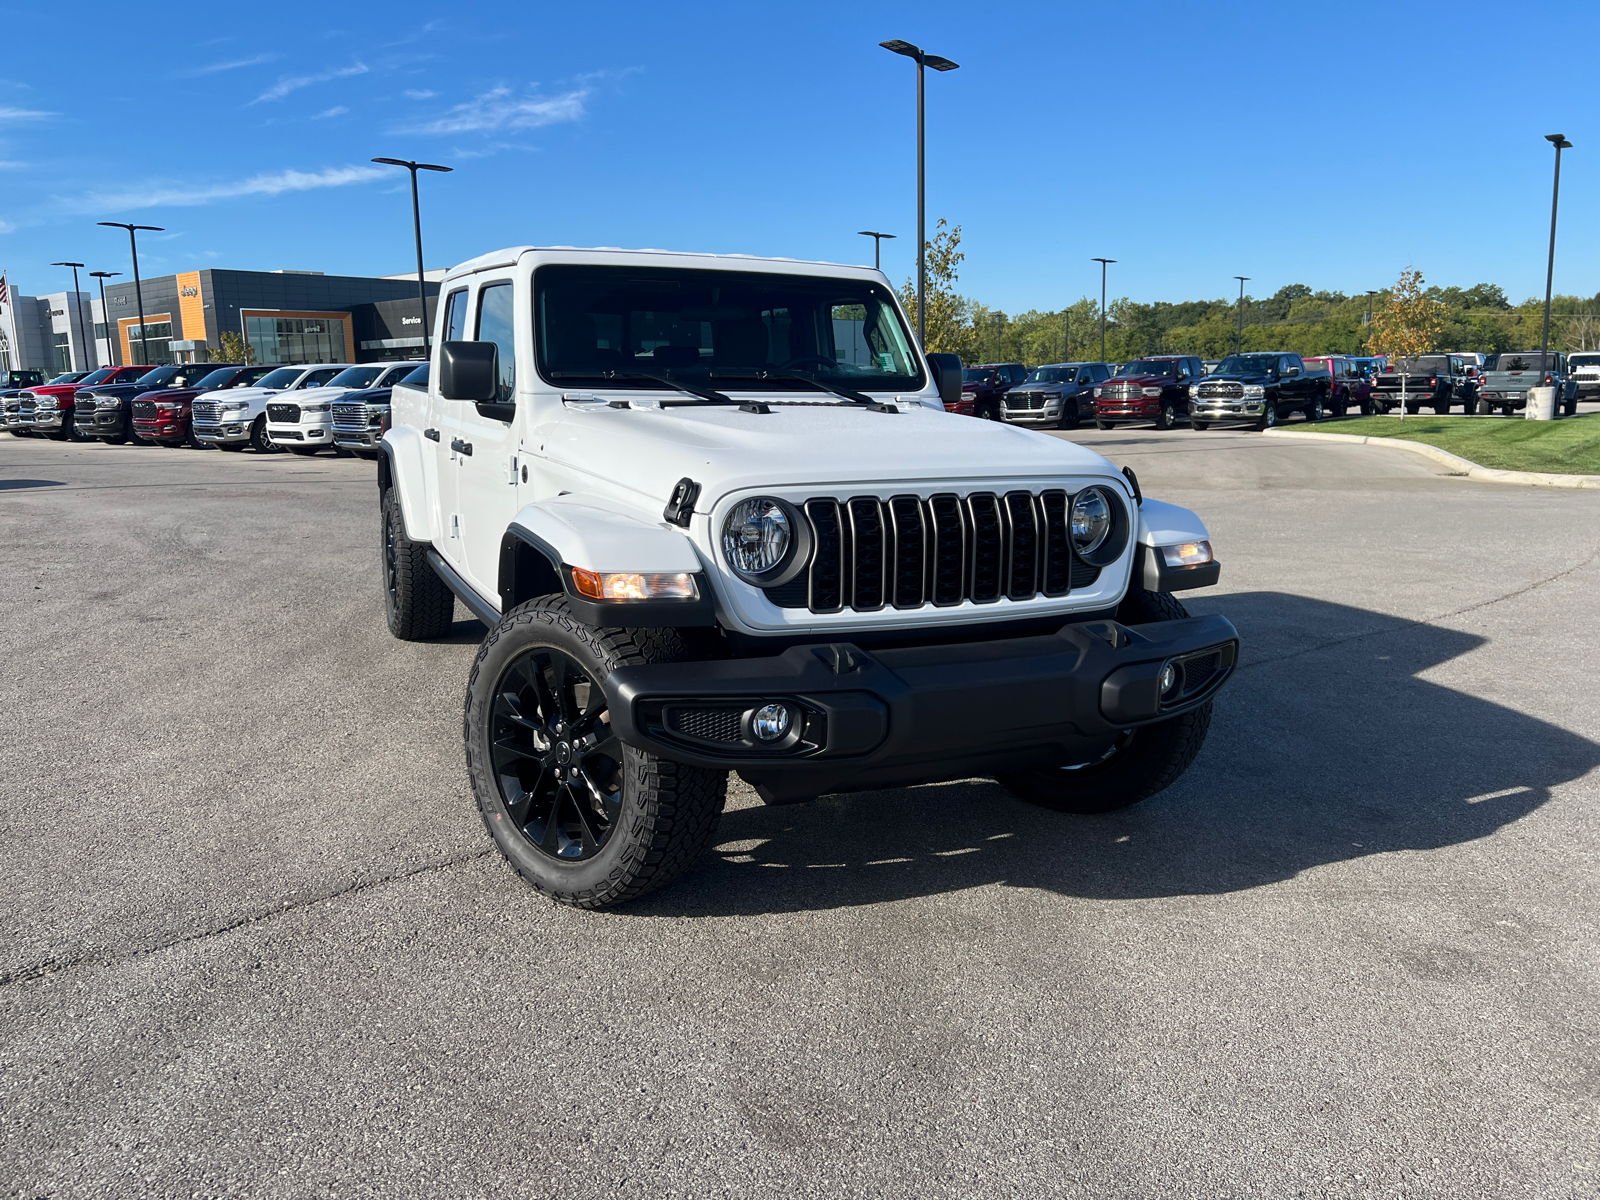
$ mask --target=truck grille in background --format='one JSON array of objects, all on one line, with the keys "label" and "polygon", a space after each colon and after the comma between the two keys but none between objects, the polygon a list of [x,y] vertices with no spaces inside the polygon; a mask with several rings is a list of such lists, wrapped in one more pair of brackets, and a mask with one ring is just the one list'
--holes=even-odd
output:
[{"label": "truck grille in background", "polygon": [[1075,559],[1068,539],[1069,494],[1053,489],[1039,494],[1023,491],[890,498],[812,499],[801,506],[810,526],[814,550],[807,569],[794,580],[765,592],[780,607],[826,612],[951,605],[1066,596],[1071,589],[1092,586],[1101,571]]},{"label": "truck grille in background", "polygon": [[1127,383],[1105,385],[1102,389],[1102,397],[1109,399],[1125,400],[1142,398],[1142,385]]},{"label": "truck grille in background", "polygon": [[1045,404],[1044,393],[1013,393],[1006,394],[1005,403],[1007,408],[1015,410],[1038,410],[1043,408]]},{"label": "truck grille in background", "polygon": [[356,432],[364,432],[368,425],[368,410],[365,404],[352,404],[348,405],[333,405],[332,410],[332,425],[335,431]]},{"label": "truck grille in background", "polygon": [[269,420],[278,423],[298,424],[302,416],[300,406],[296,404],[269,404],[266,409]]},{"label": "truck grille in background", "polygon": [[26,393],[21,397],[18,411],[25,416],[31,416],[36,412],[37,404],[36,398]]},{"label": "truck grille in background", "polygon": [[134,418],[139,419],[154,420],[157,414],[155,403],[151,401],[141,401],[137,400],[132,402],[132,414]]},{"label": "truck grille in background", "polygon": [[1244,394],[1243,384],[1221,381],[1210,383],[1201,382],[1198,386],[1198,397],[1204,399],[1242,399]]},{"label": "truck grille in background", "polygon": [[223,408],[222,402],[197,401],[192,404],[192,417],[194,421],[212,424],[220,422]]}]

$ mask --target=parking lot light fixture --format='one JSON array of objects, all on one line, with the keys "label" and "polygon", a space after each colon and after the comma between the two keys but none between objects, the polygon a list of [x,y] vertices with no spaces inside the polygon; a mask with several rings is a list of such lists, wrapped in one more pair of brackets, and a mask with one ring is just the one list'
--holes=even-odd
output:
[{"label": "parking lot light fixture", "polygon": [[930,67],[937,71],[946,72],[958,69],[959,64],[940,56],[925,53],[921,48],[902,40],[893,39],[879,43],[884,48],[914,60],[917,67],[917,331],[919,346],[926,352],[926,309],[925,296],[926,274],[925,180],[925,140],[924,67]]},{"label": "parking lot light fixture", "polygon": [[[1544,307],[1540,365],[1541,385],[1545,376],[1553,376],[1548,367],[1548,349],[1555,243],[1556,235],[1561,151],[1574,145],[1562,134],[1545,135],[1555,148],[1554,175],[1552,197],[1552,210],[1547,267],[1547,283]],[[1530,399],[1529,412],[1533,411]]]},{"label": "parking lot light fixture", "polygon": [[1244,297],[1244,283],[1249,281],[1251,277],[1234,276],[1240,282],[1237,320],[1236,343],[1235,354],[1241,353],[1242,349],[1243,303]]},{"label": "parking lot light fixture", "polygon": [[858,231],[860,236],[866,236],[874,238],[874,268],[881,270],[881,261],[880,257],[881,239],[894,239],[896,235],[888,233],[873,231]]},{"label": "parking lot light fixture", "polygon": [[1368,299],[1366,315],[1366,323],[1370,328],[1373,318],[1373,299],[1378,292],[1369,288],[1365,293]]},{"label": "parking lot light fixture", "polygon": [[430,331],[426,308],[424,261],[420,225],[420,210],[418,194],[417,170],[427,170],[447,173],[453,171],[452,167],[384,157],[378,157],[370,160],[375,163],[398,166],[408,169],[410,173],[416,250],[419,306],[424,345],[424,359],[431,359]]},{"label": "parking lot light fixture", "polygon": [[106,331],[109,365],[121,365],[118,340],[111,337],[111,326],[105,294],[105,279],[120,276],[120,272],[95,271],[88,274],[99,281],[100,296],[102,303],[102,323]]},{"label": "parking lot light fixture", "polygon": [[89,347],[85,335],[84,324],[82,320],[81,301],[79,295],[79,286],[78,269],[84,267],[85,263],[77,262],[55,262],[50,265],[69,267],[73,269],[74,287],[73,292],[73,302],[76,312],[80,343],[85,367],[88,367],[89,353]]},{"label": "parking lot light fixture", "polygon": [[141,357],[144,365],[149,365],[148,332],[142,302],[142,290],[139,274],[136,243],[136,231],[164,231],[164,227],[156,227],[114,222],[103,222],[98,222],[100,226],[123,228],[127,230],[129,235],[139,323],[141,334]]},{"label": "parking lot light fixture", "polygon": [[1106,362],[1106,276],[1107,266],[1118,261],[1107,258],[1096,257],[1090,260],[1102,264],[1102,300],[1100,312],[1100,337],[1101,347],[1100,362]]}]

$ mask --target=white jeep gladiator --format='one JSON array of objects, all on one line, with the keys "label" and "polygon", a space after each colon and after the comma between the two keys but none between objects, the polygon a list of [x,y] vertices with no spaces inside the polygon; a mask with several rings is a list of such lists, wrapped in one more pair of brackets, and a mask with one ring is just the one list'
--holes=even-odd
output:
[{"label": "white jeep gladiator", "polygon": [[1237,664],[1238,634],[1224,617],[1190,617],[1171,592],[1217,582],[1207,528],[1190,511],[1141,496],[1136,479],[1087,449],[1049,435],[945,413],[962,388],[959,359],[919,353],[886,278],[874,269],[733,256],[516,247],[459,265],[444,280],[428,389],[397,388],[378,466],[387,625],[402,640],[448,634],[456,598],[489,628],[466,684],[465,757],[477,803],[497,847],[533,887],[561,902],[595,909],[633,898],[684,872],[714,836],[729,771],[737,771],[769,803],[940,780],[990,776],[1024,799],[1068,812],[1095,813],[1129,805],[1172,784],[1201,748],[1214,696]]}]

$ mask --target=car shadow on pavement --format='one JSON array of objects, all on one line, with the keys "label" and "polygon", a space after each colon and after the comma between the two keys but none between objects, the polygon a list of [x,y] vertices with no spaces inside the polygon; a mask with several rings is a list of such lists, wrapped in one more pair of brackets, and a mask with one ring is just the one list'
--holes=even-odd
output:
[{"label": "car shadow on pavement", "polygon": [[1121,812],[1093,817],[1060,814],[1023,803],[995,783],[978,780],[826,797],[803,806],[738,808],[725,814],[713,849],[690,875],[625,910],[640,915],[730,915],[862,905],[999,883],[1087,898],[1122,899],[1225,893],[1288,879],[1310,868],[1375,854],[1431,850],[1483,838],[1546,803],[1553,787],[1584,775],[1600,763],[1600,745],[1534,717],[1418,678],[1418,673],[1473,650],[1486,640],[1471,634],[1276,592],[1223,595],[1192,608],[1229,614],[1245,640],[1241,669],[1220,695],[1208,742],[1190,771],[1169,790]]}]

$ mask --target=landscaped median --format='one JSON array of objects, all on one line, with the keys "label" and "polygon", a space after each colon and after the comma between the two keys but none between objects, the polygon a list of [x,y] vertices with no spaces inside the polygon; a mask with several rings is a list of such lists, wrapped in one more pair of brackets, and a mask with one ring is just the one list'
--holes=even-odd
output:
[{"label": "landscaped median", "polygon": [[1269,436],[1383,445],[1422,454],[1473,478],[1496,482],[1551,486],[1600,488],[1600,414],[1549,421],[1532,421],[1500,418],[1443,416],[1371,417],[1332,421],[1315,431],[1298,427],[1267,430]]}]

